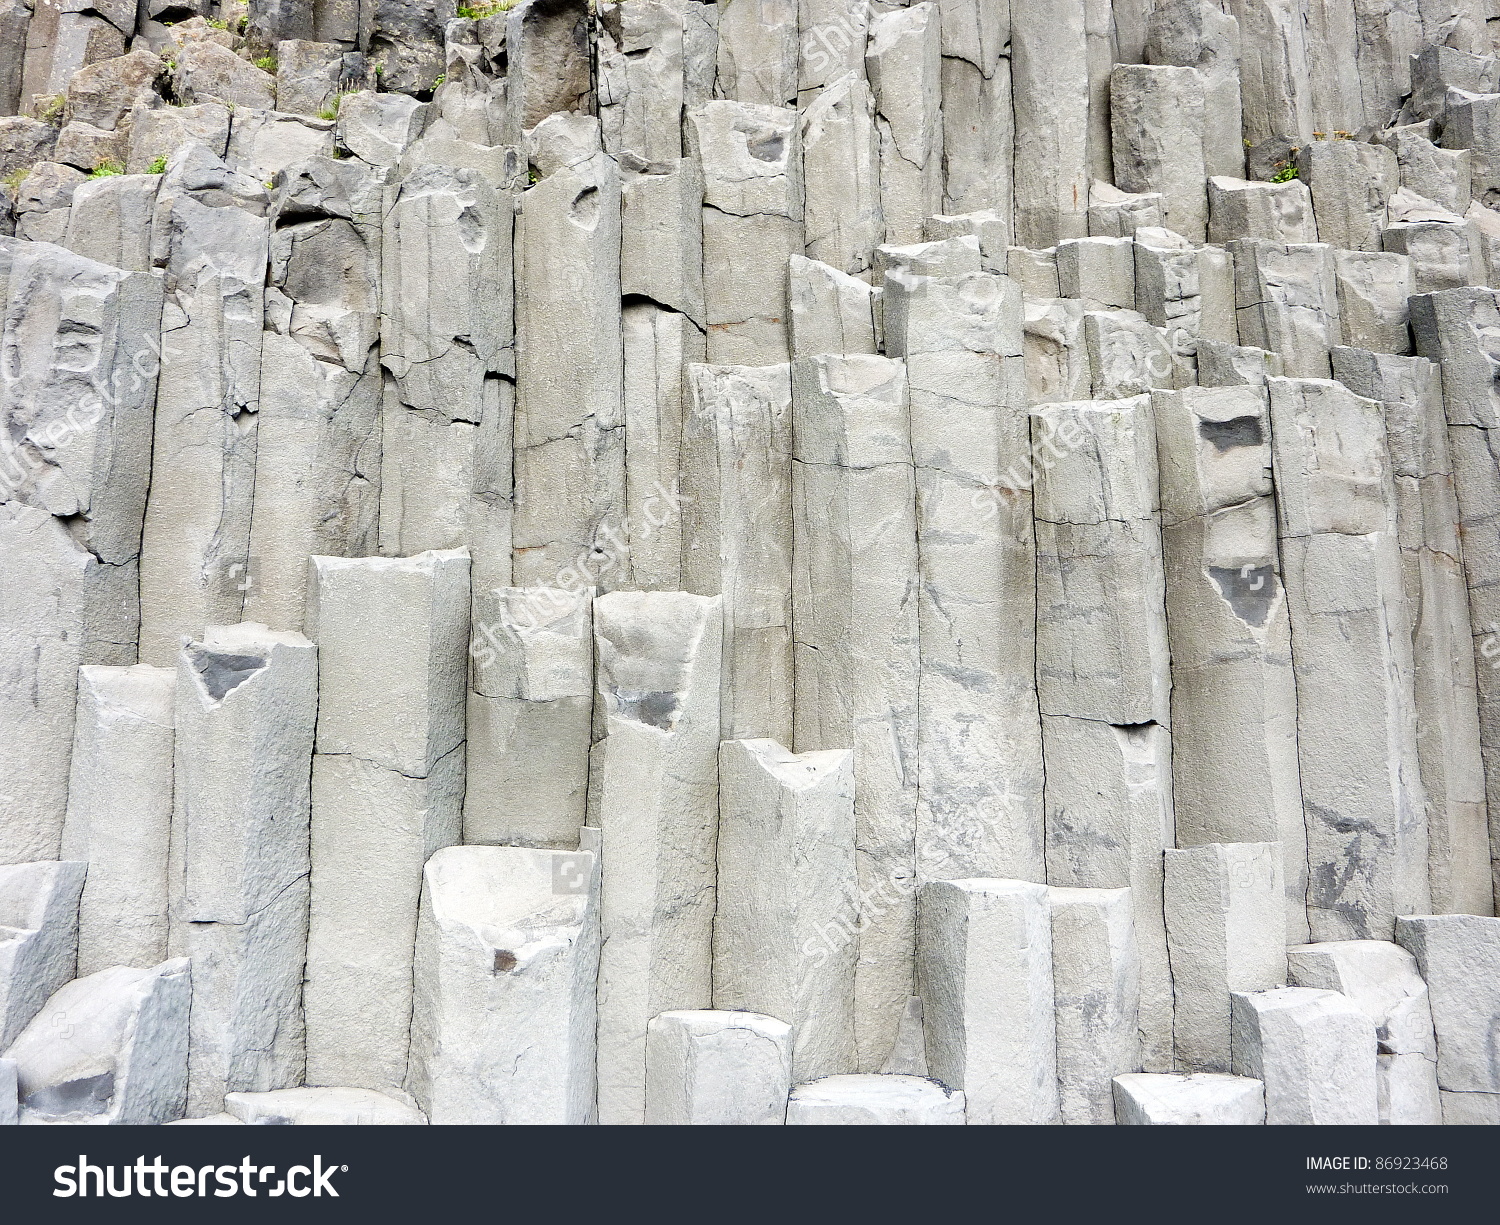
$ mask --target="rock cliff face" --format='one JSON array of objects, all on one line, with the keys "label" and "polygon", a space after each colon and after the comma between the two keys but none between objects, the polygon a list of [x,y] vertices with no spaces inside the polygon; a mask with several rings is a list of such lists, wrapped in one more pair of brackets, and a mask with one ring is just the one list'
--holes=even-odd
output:
[{"label": "rock cliff face", "polygon": [[498,0],[0,0],[0,1122],[908,1124],[1500,1123],[1500,167],[1500,12],[1487,0]]}]

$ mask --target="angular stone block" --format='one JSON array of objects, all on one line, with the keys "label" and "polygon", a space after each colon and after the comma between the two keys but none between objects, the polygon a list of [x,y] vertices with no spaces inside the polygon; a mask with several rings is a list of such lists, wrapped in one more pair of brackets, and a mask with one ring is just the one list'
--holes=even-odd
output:
[{"label": "angular stone block", "polygon": [[1286,977],[1286,922],[1280,846],[1275,843],[1209,844],[1165,851],[1164,902],[1175,1000],[1174,1041],[1179,1066],[1189,1071],[1223,1073],[1230,1069],[1230,1002],[1232,993],[1257,991],[1281,985]]},{"label": "angular stone block", "polygon": [[427,1121],[418,1111],[388,1096],[368,1089],[343,1087],[302,1087],[259,1093],[233,1093],[226,1096],[225,1104],[232,1121],[254,1125],[346,1126],[351,1125],[424,1125]]},{"label": "angular stone block", "polygon": [[1203,241],[1209,213],[1204,188],[1206,173],[1204,157],[1204,78],[1196,68],[1137,64],[1118,65],[1110,75],[1109,97],[1110,131],[1115,183],[1124,190],[1137,193],[1158,192],[1163,198],[1164,225],[1192,241]]},{"label": "angular stone block", "polygon": [[934,1081],[914,1076],[862,1074],[830,1077],[794,1088],[788,1101],[787,1125],[965,1125],[964,1092],[949,1090]]},{"label": "angular stone block", "polygon": [[1495,968],[1500,959],[1500,919],[1467,915],[1405,916],[1396,919],[1396,940],[1414,956],[1427,986],[1437,1044],[1438,1084],[1448,1092],[1500,1093],[1500,975]]},{"label": "angular stone block", "polygon": [[713,963],[713,1002],[721,1009],[747,1010],[783,1017],[796,1035],[791,1054],[794,1080],[812,1079],[848,1071],[856,1065],[853,1013],[858,910],[855,841],[853,756],[848,750],[793,754],[771,739],[725,741],[720,745],[716,912]]},{"label": "angular stone block", "polygon": [[1318,235],[1313,220],[1312,200],[1306,184],[1297,179],[1282,183],[1253,182],[1216,175],[1208,180],[1209,241],[1222,244],[1238,239],[1256,239],[1278,243],[1307,243],[1317,241]]},{"label": "angular stone block", "polygon": [[942,211],[943,117],[940,109],[942,56],[940,6],[920,4],[872,16],[869,25],[869,39],[865,52],[865,69],[873,92],[880,149],[880,194],[887,241],[901,244],[920,240],[925,218]]},{"label": "angular stone block", "polygon": [[1116,1121],[1122,1125],[1260,1125],[1266,1122],[1263,1084],[1252,1078],[1209,1073],[1143,1073],[1118,1076],[1113,1081]]},{"label": "angular stone block", "polygon": [[407,1086],[433,1124],[582,1124],[594,1121],[595,984],[598,970],[597,869],[592,853],[467,846],[441,849],[427,862],[416,940],[411,1060]]},{"label": "angular stone block", "polygon": [[179,958],[148,969],[116,967],[70,982],[55,994],[8,1049],[5,1056],[16,1063],[22,1118],[27,1123],[150,1125],[168,1122],[183,1114],[188,1075],[188,1015],[192,992],[188,961]]},{"label": "angular stone block", "polygon": [[1364,1011],[1337,992],[1297,987],[1280,987],[1253,993],[1231,993],[1233,1065],[1235,1074],[1261,1080],[1265,1089],[1267,1125],[1372,1125],[1378,1122],[1375,1026]]},{"label": "angular stone block", "polygon": [[875,354],[878,350],[876,339],[876,320],[882,299],[882,290],[823,263],[793,255],[789,267],[791,319],[791,351],[794,358],[826,354]]},{"label": "angular stone block", "polygon": [[793,1028],[771,1016],[742,1011],[686,1010],[664,1012],[651,1020],[648,1031],[645,1121],[647,1125],[782,1125],[786,1120],[787,1100],[790,1092],[793,1051]]},{"label": "angular stone block", "polygon": [[592,587],[577,591],[542,587],[476,590],[468,713],[468,775],[464,801],[464,843],[475,844],[572,848],[586,819],[587,781],[593,702]]},{"label": "angular stone block", "polygon": [[75,977],[79,901],[88,864],[76,861],[43,861],[0,867],[0,968],[0,1051],[9,1045],[58,989]]},{"label": "angular stone block", "polygon": [[606,716],[597,817],[603,831],[602,949],[599,978],[599,1116],[602,1123],[638,1123],[644,1118],[647,1028],[651,1018],[664,1011],[707,1006],[711,1001],[711,944],[714,907],[722,599],[677,593],[621,592],[599,598],[594,604],[598,700]]},{"label": "angular stone block", "polygon": [[928,882],[921,891],[919,908],[918,981],[922,1000],[929,1072],[944,1084],[964,1091],[970,1122],[996,1124],[1051,1124],[1060,1120],[1050,909],[1046,887],[1025,882],[971,879]]},{"label": "angular stone block", "polygon": [[1427,988],[1410,953],[1395,944],[1381,941],[1345,941],[1295,946],[1287,951],[1287,967],[1292,985],[1340,992],[1365,1011],[1376,1025],[1379,1122],[1394,1125],[1440,1125],[1443,1121],[1436,1074],[1436,1047]]},{"label": "angular stone block", "polygon": [[1228,244],[1234,260],[1236,307],[1240,343],[1280,353],[1288,376],[1315,378],[1328,376],[1328,348],[1343,342],[1331,246],[1322,243],[1282,244],[1242,238]]},{"label": "angular stone block", "polygon": [[1051,914],[1053,974],[1061,1122],[1076,1125],[1106,1125],[1116,1122],[1111,1088],[1112,1078],[1139,1067],[1139,958],[1135,943],[1132,899],[1128,889],[1104,890],[1051,887],[1048,891]]},{"label": "angular stone block", "polygon": [[683,438],[683,587],[700,596],[723,596],[724,616],[721,710],[722,739],[769,737],[789,743],[792,731],[792,415],[790,366],[736,367],[693,365],[687,372],[689,407]]},{"label": "angular stone block", "polygon": [[79,905],[78,968],[86,975],[115,965],[157,964],[167,956],[169,887],[168,864],[172,822],[175,670],[139,665],[127,668],[87,666],[80,669],[78,715],[71,769],[68,814],[63,833],[63,857],[89,865]]}]

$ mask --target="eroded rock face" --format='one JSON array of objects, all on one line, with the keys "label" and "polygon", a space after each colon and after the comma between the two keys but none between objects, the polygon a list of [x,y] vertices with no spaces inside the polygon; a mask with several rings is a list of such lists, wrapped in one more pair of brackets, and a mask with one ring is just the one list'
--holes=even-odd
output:
[{"label": "eroded rock face", "polygon": [[[0,1122],[21,1122],[888,1124],[1500,1123],[1492,958],[1500,845],[1500,99],[1500,55],[1473,5],[1182,1],[517,0],[0,3]],[[64,1007],[91,1018],[71,1046],[47,1028]]]}]

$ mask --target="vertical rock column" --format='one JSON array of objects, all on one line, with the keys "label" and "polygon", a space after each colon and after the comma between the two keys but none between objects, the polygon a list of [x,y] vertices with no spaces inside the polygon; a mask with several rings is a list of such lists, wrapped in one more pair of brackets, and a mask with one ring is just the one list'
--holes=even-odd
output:
[{"label": "vertical rock column", "polygon": [[713,1001],[716,1008],[767,1013],[793,1027],[792,1073],[795,1084],[852,1070],[856,1066],[853,1017],[857,933],[853,756],[848,750],[793,754],[771,739],[725,741],[720,747],[720,799]]},{"label": "vertical rock column", "polygon": [[708,328],[707,357],[711,363],[765,365],[787,361],[789,354],[788,258],[804,252],[802,162],[798,114],[787,108],[717,100],[688,112],[689,150],[701,161],[704,181],[703,238],[705,310]]},{"label": "vertical rock column", "polygon": [[603,832],[601,912],[602,947],[599,976],[599,1122],[606,1124],[642,1123],[645,1111],[647,1025],[660,1012],[711,1006],[711,953],[714,910],[722,602],[717,598],[675,593],[619,592],[595,601],[597,683],[607,734],[599,749],[598,822]]},{"label": "vertical rock column", "polygon": [[415,995],[409,1088],[433,1124],[486,1125],[584,1124],[594,1122],[595,983],[598,967],[597,874],[592,853],[464,846],[438,850],[426,864],[415,956]]},{"label": "vertical rock column", "polygon": [[57,857],[64,822],[78,665],[133,665],[139,627],[138,576],[142,523],[151,471],[151,412],[159,366],[155,345],[163,295],[155,277],[105,267],[50,245],[0,238],[0,283],[6,287],[1,338],[6,369],[0,392],[0,551],[5,560],[0,606],[0,731],[8,748],[0,762],[0,864]]},{"label": "vertical rock column", "polygon": [[1141,1059],[1147,1071],[1171,1068],[1171,985],[1161,901],[1163,849],[1173,844],[1168,716],[1170,692],[1160,531],[1157,521],[1157,458],[1150,401],[1138,396],[1129,400],[1045,405],[1032,412],[1038,566],[1037,672],[1046,770],[1045,786],[1047,879],[1050,884],[1078,888],[1131,888],[1141,980]]},{"label": "vertical rock column", "polygon": [[943,117],[941,111],[941,20],[937,3],[920,3],[878,15],[871,21],[866,66],[875,100],[880,146],[881,201],[888,243],[913,243],[922,240],[924,219],[943,210]]},{"label": "vertical rock column", "polygon": [[871,356],[800,359],[793,367],[794,515],[795,748],[800,752],[853,747],[860,927],[855,1013],[857,1057],[861,1071],[877,1071],[890,1053],[901,1012],[912,993],[917,782],[918,616],[915,490],[909,435],[906,373],[902,362]]},{"label": "vertical rock column", "polygon": [[316,649],[303,636],[246,624],[207,630],[202,641],[189,641],[179,655],[176,688],[176,757],[174,832],[182,865],[181,899],[174,908],[173,949],[192,958],[193,982],[188,1113],[197,1117],[221,1111],[224,1093],[289,1088],[301,1083],[306,1062],[302,1002],[308,909],[308,828],[312,745],[318,705]]},{"label": "vertical rock column", "polygon": [[1115,183],[1124,191],[1161,193],[1165,227],[1194,242],[1203,241],[1207,222],[1204,135],[1204,77],[1194,68],[1168,66],[1122,65],[1111,73],[1109,103]]},{"label": "vertical rock column", "polygon": [[697,595],[722,595],[724,611],[721,717],[723,739],[768,737],[789,744],[792,739],[793,680],[792,671],[792,409],[789,365],[760,367],[691,365],[688,372],[690,409],[683,440],[683,587]]},{"label": "vertical rock column", "polygon": [[468,703],[468,744],[463,837],[464,843],[572,849],[586,820],[593,695],[592,587],[577,591],[543,587],[475,590]]},{"label": "vertical rock column", "polygon": [[465,681],[470,606],[469,559],[465,550],[427,552],[408,559],[312,558],[309,631],[319,645],[319,701],[312,811],[312,895],[305,997],[308,1043],[307,1083],[399,1092],[406,1081],[414,948],[423,866],[434,852],[459,840],[464,789]]},{"label": "vertical rock column", "polygon": [[1062,239],[1086,236],[1089,180],[1089,80],[1084,0],[1046,0],[1011,7],[1011,35],[1015,132],[1014,159],[1015,242],[1021,246],[1042,250]]},{"label": "vertical rock column", "polygon": [[1459,507],[1479,698],[1480,734],[1489,815],[1492,882],[1500,901],[1500,667],[1495,667],[1500,655],[1500,520],[1500,416],[1500,387],[1495,386],[1500,357],[1491,338],[1500,324],[1500,295],[1491,289],[1468,288],[1415,296],[1411,299],[1412,329],[1417,353],[1439,364],[1455,491]]},{"label": "vertical rock column", "polygon": [[886,350],[906,360],[913,458],[916,472],[920,592],[919,619],[921,659],[918,724],[920,768],[917,826],[918,866],[923,880],[985,876],[1039,881],[1044,878],[1041,739],[1035,689],[1035,557],[1020,290],[1012,280],[985,272],[930,278],[892,269],[885,277]]},{"label": "vertical rock column", "polygon": [[[381,461],[380,407],[382,380],[377,355],[382,191],[377,172],[352,159],[316,158],[285,171],[273,194],[270,285],[267,290],[267,326],[262,339],[263,368],[245,617],[299,632],[304,621],[308,555],[361,555],[376,553]],[[390,467],[396,479],[411,479],[397,459]]]},{"label": "vertical rock column", "polygon": [[172,821],[175,670],[141,665],[127,668],[87,666],[80,669],[78,713],[70,778],[68,812],[62,839],[62,858],[89,864],[80,903],[78,965],[83,976],[117,965],[155,965],[166,958],[168,949],[168,863]]},{"label": "vertical rock column", "polygon": [[1417,749],[1410,632],[1393,507],[1395,503],[1381,406],[1326,380],[1269,379],[1278,518],[1296,678],[1299,770],[1307,824],[1309,877],[1308,915],[1313,940],[1386,938],[1397,915],[1428,910],[1426,823]]},{"label": "vertical rock column", "polygon": [[1475,659],[1464,570],[1465,552],[1438,366],[1426,360],[1337,348],[1332,355],[1336,377],[1357,394],[1382,402],[1396,498],[1395,509],[1405,597],[1410,609],[1419,760],[1427,813],[1432,910],[1437,913],[1492,914],[1494,909]]},{"label": "vertical rock column", "polygon": [[487,172],[425,139],[398,165],[388,188],[381,261],[382,305],[381,363],[388,374],[383,402],[379,540],[382,555],[406,557],[424,550],[470,547],[480,583],[510,583],[510,459],[515,366],[512,281],[513,200],[504,167]]},{"label": "vertical rock column", "polygon": [[1012,229],[1012,180],[1015,128],[1011,94],[1012,60],[1005,52],[1011,37],[1009,8],[979,0],[939,4],[941,24],[941,70],[944,178],[943,214],[956,215],[992,211],[1000,222],[1000,242],[1008,242]]},{"label": "vertical rock column", "polygon": [[870,269],[876,247],[885,242],[886,227],[881,184],[881,139],[875,113],[875,101],[863,76],[849,73],[824,88],[802,113],[800,123],[805,199],[805,255],[853,276]]},{"label": "vertical rock column", "polygon": [[1286,897],[1286,929],[1295,941],[1306,937],[1306,840],[1297,759],[1295,682],[1292,667],[1289,614],[1281,577],[1271,479],[1271,445],[1268,401],[1264,387],[1243,386],[1154,393],[1162,508],[1162,534],[1167,580],[1167,623],[1172,665],[1173,797],[1177,846],[1250,842],[1279,842]]},{"label": "vertical rock column", "polygon": [[616,537],[609,554],[599,542],[606,527],[618,532],[625,505],[624,373],[620,306],[621,192],[618,166],[602,151],[597,121],[585,116],[561,114],[545,119],[528,137],[528,157],[539,179],[522,194],[517,249],[517,403],[515,421],[514,583],[525,587],[553,583],[570,566],[595,565],[583,586],[604,579],[596,554],[624,563]]},{"label": "vertical rock column", "polygon": [[230,168],[204,146],[190,141],[172,153],[160,186],[152,230],[153,264],[164,269],[167,298],[162,317],[161,347],[150,494],[146,509],[141,558],[141,661],[162,666],[172,663],[183,637],[200,634],[206,624],[231,625],[240,622],[250,581],[248,570],[270,227],[268,193],[258,180]]}]

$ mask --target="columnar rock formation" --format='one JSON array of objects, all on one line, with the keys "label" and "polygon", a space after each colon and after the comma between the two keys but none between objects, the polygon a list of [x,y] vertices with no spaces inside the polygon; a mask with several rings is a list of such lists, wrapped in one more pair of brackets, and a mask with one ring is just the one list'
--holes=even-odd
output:
[{"label": "columnar rock formation", "polygon": [[400,4],[218,0],[89,5],[9,0],[0,25],[0,1123],[725,1124],[1500,1124],[1500,390],[1500,23],[1485,5],[1158,0],[413,0]]}]

